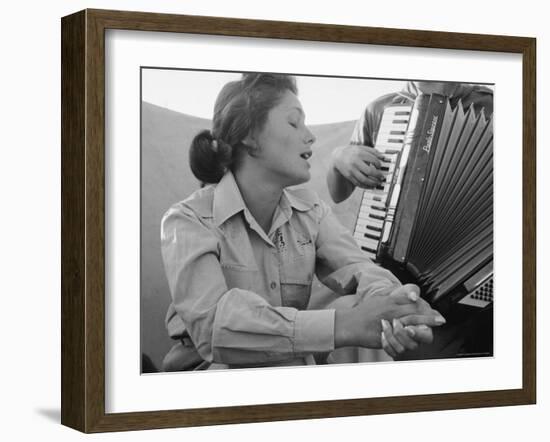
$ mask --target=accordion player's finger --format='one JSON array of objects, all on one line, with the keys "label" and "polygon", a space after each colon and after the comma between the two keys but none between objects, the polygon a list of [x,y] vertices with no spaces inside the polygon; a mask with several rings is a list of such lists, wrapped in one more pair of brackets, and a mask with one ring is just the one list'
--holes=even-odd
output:
[{"label": "accordion player's finger", "polygon": [[346,177],[346,179],[349,181],[356,187],[360,187],[360,188],[364,187],[361,181],[360,181],[353,176],[353,174],[351,174]]},{"label": "accordion player's finger", "polygon": [[355,168],[357,172],[359,172],[369,178],[377,180],[381,182],[385,177],[384,173],[372,162],[358,162]]},{"label": "accordion player's finger", "polygon": [[369,164],[373,164],[376,168],[380,168],[381,164],[380,160],[379,153],[376,149],[368,147],[361,149],[358,154],[360,158],[359,159],[363,162]]},{"label": "accordion player's finger", "polygon": [[371,177],[364,174],[359,171],[352,171],[350,178],[350,180],[356,187],[365,188],[373,188],[379,185],[381,183],[376,179]]}]

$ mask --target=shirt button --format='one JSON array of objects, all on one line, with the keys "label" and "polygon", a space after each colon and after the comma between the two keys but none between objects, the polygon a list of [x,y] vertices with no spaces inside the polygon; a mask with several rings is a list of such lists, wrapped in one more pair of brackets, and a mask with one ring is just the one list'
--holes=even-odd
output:
[{"label": "shirt button", "polygon": [[271,289],[275,289],[277,287],[277,283],[275,282],[271,282],[270,287]]}]

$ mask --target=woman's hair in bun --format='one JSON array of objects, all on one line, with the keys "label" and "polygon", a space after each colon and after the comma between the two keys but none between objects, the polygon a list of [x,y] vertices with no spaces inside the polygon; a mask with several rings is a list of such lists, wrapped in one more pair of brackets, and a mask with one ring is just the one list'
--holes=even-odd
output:
[{"label": "woman's hair in bun", "polygon": [[233,167],[242,153],[253,149],[244,143],[244,139],[249,135],[261,130],[266,122],[269,111],[278,104],[284,93],[289,91],[297,95],[297,90],[295,78],[284,74],[271,74],[251,73],[244,74],[240,80],[227,83],[219,93],[214,108],[214,113],[211,132],[207,130],[202,131],[196,135],[191,144],[189,155],[191,169],[196,178],[205,183],[215,183],[219,182],[227,170]]},{"label": "woman's hair in bun", "polygon": [[189,161],[192,172],[198,179],[204,183],[216,183],[220,181],[231,161],[232,155],[232,147],[222,141],[215,140],[209,130],[203,130],[196,135],[192,141],[189,153]]}]

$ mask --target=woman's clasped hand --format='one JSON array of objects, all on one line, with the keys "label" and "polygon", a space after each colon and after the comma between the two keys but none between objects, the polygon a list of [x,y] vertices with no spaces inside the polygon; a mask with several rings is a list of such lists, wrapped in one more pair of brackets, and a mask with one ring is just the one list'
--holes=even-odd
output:
[{"label": "woman's clasped hand", "polygon": [[364,297],[352,308],[337,309],[335,316],[335,347],[355,346],[371,348],[383,348],[390,356],[395,357],[407,350],[414,350],[421,344],[429,344],[433,341],[432,327],[441,326],[446,322],[442,315],[420,297],[418,287],[412,284],[408,284],[401,286],[394,286],[379,290],[374,293]]}]

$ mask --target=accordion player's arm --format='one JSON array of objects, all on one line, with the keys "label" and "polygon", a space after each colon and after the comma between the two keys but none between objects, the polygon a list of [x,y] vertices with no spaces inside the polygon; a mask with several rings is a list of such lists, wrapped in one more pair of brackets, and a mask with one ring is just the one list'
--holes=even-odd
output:
[{"label": "accordion player's arm", "polygon": [[347,146],[341,146],[333,151],[329,168],[327,175],[327,183],[332,200],[337,203],[344,201],[352,194],[356,186],[342,175],[335,166],[336,156],[341,154],[341,150]]},{"label": "accordion player's arm", "polygon": [[373,127],[373,120],[368,106],[357,121],[348,145],[340,146],[336,147],[332,152],[327,177],[327,184],[332,200],[337,203],[344,201],[351,195],[357,186],[366,187],[371,187],[378,184],[376,180],[383,177],[377,170],[366,168],[367,164],[377,164],[379,166],[374,152],[368,148],[373,144],[371,135]]}]

